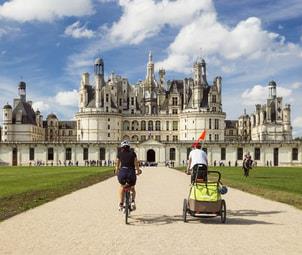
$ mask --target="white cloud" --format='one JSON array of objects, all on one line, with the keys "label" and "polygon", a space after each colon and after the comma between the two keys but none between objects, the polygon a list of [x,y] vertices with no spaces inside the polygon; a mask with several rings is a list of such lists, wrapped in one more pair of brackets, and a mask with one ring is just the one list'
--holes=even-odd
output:
[{"label": "white cloud", "polygon": [[296,128],[302,128],[302,117],[296,117],[293,122],[293,126]]},{"label": "white cloud", "polygon": [[70,1],[54,0],[15,0],[10,0],[12,1],[7,1],[0,5],[0,17],[21,22],[33,21],[35,20],[37,21],[50,22],[58,18],[61,18],[65,16],[76,16],[78,17],[93,14],[93,9],[92,0],[74,0]]},{"label": "white cloud", "polygon": [[[301,55],[302,51],[299,46],[292,43],[285,43],[285,38],[277,34],[262,29],[261,20],[255,17],[251,17],[238,23],[235,27],[231,28],[224,25],[217,20],[216,12],[201,14],[197,19],[182,28],[176,37],[173,43],[171,43],[168,49],[168,57],[157,64],[169,70],[180,71],[186,69],[192,64],[192,60],[196,57],[200,49],[207,55],[208,59],[217,58],[223,63],[220,67],[221,69],[229,60],[241,66],[243,61],[246,67],[250,62],[251,66],[257,62],[256,68],[263,70],[267,73],[272,71],[278,64],[281,69],[279,63],[275,59],[283,59],[285,63],[287,62],[291,63],[293,58],[297,61],[301,61]],[[184,58],[191,61],[187,62],[182,61],[175,63],[176,58]],[[235,71],[241,68],[234,68],[234,73]]]},{"label": "white cloud", "polygon": [[297,82],[293,83],[290,87],[293,89],[297,89],[302,88],[302,83],[300,82]]},{"label": "white cloud", "polygon": [[86,25],[81,26],[80,21],[76,21],[76,22],[67,27],[66,28],[64,34],[68,36],[70,36],[74,38],[92,38],[95,34],[95,32],[86,28]]},{"label": "white cloud", "polygon": [[39,111],[43,112],[41,111],[46,111],[50,109],[50,108],[49,104],[43,101],[36,101],[38,102],[33,102],[33,105],[32,106],[35,111],[39,110]]},{"label": "white cloud", "polygon": [[76,107],[78,104],[78,100],[79,96],[78,95],[78,91],[76,90],[72,90],[74,91],[64,91],[58,92],[56,96],[55,97],[55,102],[62,106],[72,106]]},{"label": "white cloud", "polygon": [[161,1],[145,0],[119,0],[119,4],[123,10],[123,14],[119,21],[114,23],[109,32],[111,40],[123,43],[137,44],[148,38],[153,36],[159,32],[164,26],[164,25],[179,26],[190,23],[202,12],[210,11],[214,8],[211,0],[196,1],[196,0]]},{"label": "white cloud", "polygon": [[[268,96],[268,89],[266,86],[256,85],[253,88],[245,90],[241,95],[242,103],[244,105],[250,105],[261,104],[265,102]],[[282,87],[278,86],[277,89],[277,96],[280,96],[287,99],[288,100],[292,94],[292,90]]]}]

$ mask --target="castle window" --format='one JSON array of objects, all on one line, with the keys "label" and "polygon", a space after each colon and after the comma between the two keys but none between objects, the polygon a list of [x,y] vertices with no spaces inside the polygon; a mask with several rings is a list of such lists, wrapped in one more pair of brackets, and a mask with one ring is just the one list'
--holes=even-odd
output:
[{"label": "castle window", "polygon": [[50,161],[54,160],[54,152],[53,148],[48,148],[47,159]]},{"label": "castle window", "polygon": [[122,99],[120,97],[119,102],[119,106],[122,106]]},{"label": "castle window", "polygon": [[219,135],[217,134],[215,134],[215,141],[219,141]]},{"label": "castle window", "polygon": [[298,148],[293,148],[292,151],[292,159],[293,161],[298,160]]},{"label": "castle window", "polygon": [[170,160],[175,160],[175,150],[176,152],[175,148],[170,148]]},{"label": "castle window", "polygon": [[9,114],[5,113],[5,117],[9,116],[7,115]]},{"label": "castle window", "polygon": [[212,98],[212,103],[216,103],[216,95],[213,95]]},{"label": "castle window", "polygon": [[149,131],[153,131],[153,121],[148,121],[148,129]]},{"label": "castle window", "polygon": [[29,148],[29,160],[32,161],[34,160],[35,149],[33,148]]},{"label": "castle window", "polygon": [[232,136],[233,134],[233,130],[229,130],[229,135]]},{"label": "castle window", "polygon": [[169,141],[169,135],[166,136],[166,141]]},{"label": "castle window", "polygon": [[160,135],[156,135],[155,138],[155,140],[160,141],[161,139],[160,140]]},{"label": "castle window", "polygon": [[225,160],[226,158],[226,148],[221,148],[221,160]]},{"label": "castle window", "polygon": [[214,112],[216,112],[216,107],[213,107],[212,110]]},{"label": "castle window", "polygon": [[70,148],[66,148],[65,153],[65,160],[71,160],[72,156],[72,149]]},{"label": "castle window", "polygon": [[156,131],[160,131],[160,121],[156,121]]},{"label": "castle window", "polygon": [[256,160],[260,160],[261,154],[260,148],[255,148],[254,153],[254,159]]},{"label": "castle window", "polygon": [[105,160],[105,148],[100,148],[100,155],[99,160]]},{"label": "castle window", "polygon": [[108,130],[110,130],[110,125],[108,125]]},{"label": "castle window", "polygon": [[110,122],[110,118],[108,118],[108,122]]},{"label": "castle window", "polygon": [[128,121],[124,121],[123,124],[123,130],[129,131],[130,129],[129,125],[130,127],[130,125]]},{"label": "castle window", "polygon": [[132,108],[131,113],[132,114],[134,114],[134,110]]},{"label": "castle window", "polygon": [[78,120],[78,129],[80,129],[80,120]]},{"label": "castle window", "polygon": [[213,140],[212,139],[212,135],[210,133],[209,135],[209,141]]},{"label": "castle window", "polygon": [[237,160],[243,160],[243,148],[237,148]]},{"label": "castle window", "polygon": [[134,97],[131,97],[131,104],[133,107],[134,103]]},{"label": "castle window", "polygon": [[213,120],[209,119],[209,129],[212,129],[212,121]]},{"label": "castle window", "polygon": [[154,105],[152,108],[152,114],[156,114],[156,107]]},{"label": "castle window", "polygon": [[110,137],[110,133],[108,133],[107,135],[108,139]]},{"label": "castle window", "polygon": [[174,114],[174,115],[178,114],[178,110],[176,109],[172,109],[172,114]]},{"label": "castle window", "polygon": [[73,134],[72,130],[69,131],[69,136],[72,136]]},{"label": "castle window", "polygon": [[144,135],[142,136],[141,137],[141,141],[145,141],[146,140],[146,136]]},{"label": "castle window", "polygon": [[215,129],[219,129],[219,119],[215,119]]},{"label": "castle window", "polygon": [[178,122],[177,121],[173,121],[173,131],[177,131],[178,129]]},{"label": "castle window", "polygon": [[109,112],[109,108],[107,106],[106,108],[106,112]]},{"label": "castle window", "polygon": [[178,141],[178,136],[177,135],[173,135],[173,141]]},{"label": "castle window", "polygon": [[178,98],[177,97],[173,97],[172,100],[172,104],[173,106],[177,106],[178,104]]},{"label": "castle window", "polygon": [[146,130],[146,122],[145,121],[141,121],[141,130],[144,130],[142,131]]},{"label": "castle window", "polygon": [[166,129],[168,132],[169,128],[169,121],[166,121]]},{"label": "castle window", "polygon": [[83,160],[88,160],[88,148],[83,148]]},{"label": "castle window", "polygon": [[109,102],[109,94],[106,94],[106,102]]}]

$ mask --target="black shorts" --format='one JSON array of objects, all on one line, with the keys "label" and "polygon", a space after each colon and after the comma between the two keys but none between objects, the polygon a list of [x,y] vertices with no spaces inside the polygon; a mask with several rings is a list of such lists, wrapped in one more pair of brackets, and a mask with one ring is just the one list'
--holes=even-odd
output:
[{"label": "black shorts", "polygon": [[122,167],[119,172],[118,176],[118,180],[121,185],[125,185],[126,183],[130,185],[131,186],[135,186],[136,184],[136,178],[137,180],[135,169],[131,169],[123,167]]},{"label": "black shorts", "polygon": [[[202,180],[207,181],[208,169],[206,165],[202,164],[197,164],[193,166],[192,170],[191,179],[191,183],[195,182],[196,179],[204,179]],[[200,166],[199,168],[197,167]]]}]

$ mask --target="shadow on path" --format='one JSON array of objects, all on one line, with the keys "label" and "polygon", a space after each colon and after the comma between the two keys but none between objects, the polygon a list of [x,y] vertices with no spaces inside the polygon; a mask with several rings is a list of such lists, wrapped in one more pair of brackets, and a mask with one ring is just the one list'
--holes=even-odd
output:
[{"label": "shadow on path", "polygon": [[138,225],[136,226],[143,225],[163,225],[175,223],[183,220],[181,215],[172,215],[174,216],[155,214],[144,214],[142,215],[138,215],[130,216],[130,222],[129,220],[130,225]]},{"label": "shadow on path", "polygon": [[249,210],[228,210],[227,213],[228,215],[235,216],[251,216],[268,215],[275,214],[284,213],[284,211],[265,211]]}]

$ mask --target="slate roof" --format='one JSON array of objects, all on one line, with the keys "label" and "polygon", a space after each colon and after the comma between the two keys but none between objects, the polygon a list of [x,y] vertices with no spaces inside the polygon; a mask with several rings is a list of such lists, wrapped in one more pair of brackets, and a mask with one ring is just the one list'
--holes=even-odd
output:
[{"label": "slate roof", "polygon": [[12,113],[12,123],[15,124],[16,122],[16,114],[22,112],[22,116],[21,121],[22,124],[29,124],[36,125],[36,116],[34,111],[31,105],[26,102],[24,102],[20,101],[14,109]]}]

